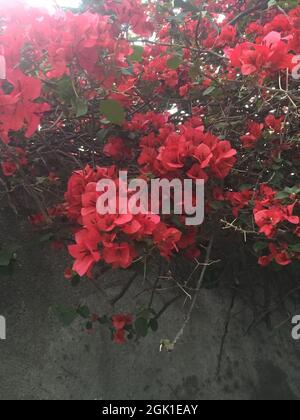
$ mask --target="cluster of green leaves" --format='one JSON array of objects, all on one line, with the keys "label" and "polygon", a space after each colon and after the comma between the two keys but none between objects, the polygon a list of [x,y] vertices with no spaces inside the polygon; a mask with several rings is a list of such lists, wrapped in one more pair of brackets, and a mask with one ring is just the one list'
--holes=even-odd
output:
[{"label": "cluster of green leaves", "polygon": [[[87,115],[89,111],[89,104],[88,100],[81,96],[77,91],[72,80],[69,76],[65,76],[57,81],[55,86],[55,90],[59,99],[64,106],[71,110],[71,113],[77,118]],[[119,126],[122,125],[125,120],[125,109],[119,101],[111,99],[103,99],[100,103],[99,114],[102,114],[105,118],[104,122],[112,123]],[[137,46],[134,53],[131,57],[132,61],[139,61],[142,57],[143,51]]]},{"label": "cluster of green leaves", "polygon": [[17,251],[19,248],[18,246],[10,245],[7,245],[0,247],[0,275],[8,275],[12,273],[14,264],[16,262],[17,258]]},{"label": "cluster of green leaves", "polygon": [[[80,305],[74,308],[74,307],[62,305],[55,305],[50,308],[51,313],[61,322],[64,327],[70,327],[76,319],[81,318],[85,320],[85,328],[89,330],[93,329],[93,322],[98,322],[102,327],[106,325],[113,336],[115,331],[112,325],[111,319],[108,314],[93,320],[91,312],[87,305]],[[133,325],[127,325],[125,329],[127,333],[127,338],[130,340],[134,339],[138,340],[141,338],[145,338],[151,331],[156,332],[159,327],[155,312],[151,309],[143,308],[137,312]]]}]

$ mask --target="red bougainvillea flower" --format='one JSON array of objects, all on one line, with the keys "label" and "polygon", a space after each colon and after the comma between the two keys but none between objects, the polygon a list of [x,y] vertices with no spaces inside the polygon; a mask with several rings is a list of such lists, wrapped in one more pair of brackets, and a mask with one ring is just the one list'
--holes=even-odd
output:
[{"label": "red bougainvillea flower", "polygon": [[198,164],[194,164],[187,173],[187,176],[192,179],[202,179],[205,181],[207,181],[209,177],[208,176],[205,171],[200,167],[202,166]]},{"label": "red bougainvillea flower", "polygon": [[265,267],[269,265],[272,261],[273,260],[273,256],[271,255],[267,255],[269,256],[263,256],[259,257],[259,258],[258,262],[260,266]]},{"label": "red bougainvillea flower", "polygon": [[237,151],[231,147],[230,141],[220,141],[216,146],[213,151],[213,157],[211,165],[212,170],[217,178],[223,179],[229,174],[233,167],[236,162]]},{"label": "red bougainvillea flower", "polygon": [[104,259],[107,264],[111,264],[115,268],[121,268],[126,269],[131,265],[136,254],[133,247],[127,243],[122,243],[118,244],[114,243],[109,245],[104,248],[103,255]]},{"label": "red bougainvillea flower", "polygon": [[13,86],[13,90],[8,95],[2,95],[0,90],[0,119],[2,136],[2,140],[7,143],[9,142],[8,134],[9,130],[18,131],[26,126],[25,136],[28,138],[34,134],[39,126],[42,114],[50,110],[50,106],[46,103],[36,103],[35,100],[41,96],[42,83],[39,79],[27,76],[18,70],[9,70],[7,76],[9,83]]},{"label": "red bougainvillea flower", "polygon": [[241,69],[243,75],[247,76],[257,72],[257,73],[261,72],[265,63],[266,63],[269,52],[269,49],[265,46],[261,46],[249,43],[243,43],[231,50],[225,50],[231,62],[231,65]]},{"label": "red bougainvillea flower", "polygon": [[124,140],[118,137],[113,137],[108,140],[108,141],[105,146],[104,145],[103,151],[105,155],[110,157],[117,161],[126,160],[130,159],[131,157],[131,153],[130,149],[126,147],[125,142]]},{"label": "red bougainvillea flower", "polygon": [[65,279],[70,280],[74,277],[74,273],[72,269],[68,268],[64,271],[64,275]]},{"label": "red bougainvillea flower", "polygon": [[164,168],[168,171],[172,171],[177,170],[183,168],[184,164],[184,159],[186,156],[186,142],[184,137],[176,134],[171,134],[166,141],[165,146],[160,149],[159,154],[157,158],[161,163]]},{"label": "red bougainvillea flower", "polygon": [[250,189],[246,189],[241,192],[227,192],[226,196],[232,205],[233,207],[233,215],[237,218],[239,214],[239,210],[240,210],[248,206],[253,197],[253,191],[249,190]]},{"label": "red bougainvillea flower", "polygon": [[179,90],[180,96],[185,97],[188,93],[190,89],[191,85],[190,87],[190,84],[187,84],[181,87],[180,88]]},{"label": "red bougainvillea flower", "polygon": [[268,266],[272,261],[275,261],[278,265],[285,266],[289,265],[292,261],[291,256],[288,251],[288,246],[286,243],[274,244],[276,243],[271,243],[270,242],[269,247],[270,254],[266,256],[263,256],[259,258],[259,264],[264,267]]},{"label": "red bougainvillea flower", "polygon": [[148,236],[152,236],[154,232],[157,228],[160,223],[161,220],[159,215],[149,214],[145,214],[147,215],[140,214],[135,217],[135,219],[140,225],[141,226],[139,231],[137,232],[136,237],[139,239],[143,239],[143,238]]},{"label": "red bougainvillea flower", "polygon": [[86,190],[89,183],[93,183],[95,193],[95,183],[103,178],[107,178],[114,179],[116,170],[115,166],[112,166],[104,168],[99,167],[95,170],[89,166],[86,166],[83,170],[75,172],[70,178],[68,182],[68,186],[67,191],[65,195],[65,199],[67,203],[67,207],[68,217],[72,220],[78,220],[81,218],[82,200],[82,196]]},{"label": "red bougainvillea flower", "polygon": [[126,338],[125,334],[126,334],[124,329],[118,329],[113,335],[113,342],[116,344],[122,345],[126,343]]},{"label": "red bougainvillea flower", "polygon": [[266,125],[273,130],[274,130],[274,132],[278,134],[282,132],[283,126],[284,117],[278,118],[277,120],[273,114],[269,114],[266,118],[265,121]]},{"label": "red bougainvillea flower", "polygon": [[299,216],[293,215],[296,204],[295,202],[294,204],[287,206],[283,209],[283,215],[284,219],[288,221],[289,223],[297,225],[300,223],[300,219]]},{"label": "red bougainvillea flower", "polygon": [[243,144],[244,148],[249,149],[254,147],[257,141],[261,138],[263,129],[264,128],[264,124],[260,124],[253,121],[248,122],[248,133],[245,135],[240,137]]},{"label": "red bougainvillea flower", "polygon": [[154,234],[154,240],[158,247],[162,256],[166,257],[168,259],[172,254],[172,250],[179,250],[177,244],[181,238],[182,234],[178,229],[174,228],[170,228],[165,225],[162,222],[157,228]]},{"label": "red bougainvillea flower", "polygon": [[211,149],[206,145],[202,143],[197,147],[196,148],[193,155],[200,165],[200,168],[203,169],[209,166],[210,162],[213,157],[213,155]]},{"label": "red bougainvillea flower", "polygon": [[271,252],[271,254],[277,263],[278,264],[284,266],[288,265],[292,262],[290,257],[286,249],[284,249],[288,247],[287,246],[286,244],[282,244],[281,246],[276,246],[276,245],[272,243],[268,245]]},{"label": "red bougainvillea flower", "polygon": [[234,67],[240,68],[243,75],[246,76],[252,75],[256,73],[263,80],[268,74],[272,74],[276,71],[291,68],[292,62],[292,56],[289,52],[287,44],[281,40],[281,35],[277,33],[273,32],[265,37],[262,45],[258,45],[253,43],[248,42],[240,44],[233,49],[227,49],[226,53],[230,60],[230,64]]},{"label": "red bougainvillea flower", "polygon": [[133,317],[132,315],[124,314],[117,314],[112,316],[112,321],[113,327],[117,330],[122,330],[126,327],[124,326],[131,325],[133,322]]},{"label": "red bougainvillea flower", "polygon": [[269,238],[273,237],[275,233],[277,225],[282,221],[283,217],[283,215],[280,209],[275,208],[275,209],[257,211],[254,214],[255,221],[258,226],[260,229],[260,233],[263,233]]},{"label": "red bougainvillea flower", "polygon": [[218,40],[217,44],[221,46],[222,45],[231,44],[235,41],[237,34],[237,29],[235,26],[231,25],[227,25],[223,27]]},{"label": "red bougainvillea flower", "polygon": [[133,321],[133,317],[132,315],[124,314],[117,314],[112,316],[112,324],[114,329],[116,330],[113,335],[113,341],[117,344],[124,344],[126,341],[125,334],[126,336],[125,327],[128,326],[132,325]]},{"label": "red bougainvillea flower", "polygon": [[1,165],[3,173],[6,177],[9,177],[13,175],[17,172],[17,165],[13,162],[3,162]]},{"label": "red bougainvillea flower", "polygon": [[81,276],[83,276],[91,270],[95,263],[100,261],[101,257],[98,248],[99,237],[96,231],[90,232],[84,229],[75,234],[76,245],[72,245],[68,246],[69,253],[76,260],[73,266],[73,270]]}]

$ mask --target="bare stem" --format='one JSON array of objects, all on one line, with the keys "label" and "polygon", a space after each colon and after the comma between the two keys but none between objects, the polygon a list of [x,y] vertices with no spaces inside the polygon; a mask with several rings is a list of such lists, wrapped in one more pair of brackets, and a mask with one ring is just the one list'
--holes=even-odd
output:
[{"label": "bare stem", "polygon": [[210,258],[213,244],[214,240],[214,236],[210,240],[209,247],[208,245],[205,262],[202,269],[201,274],[198,281],[196,290],[197,290],[192,300],[192,302],[185,320],[181,328],[177,334],[173,342],[173,348],[175,348],[175,346],[181,338],[183,335],[186,327],[190,321],[191,317],[197,301],[198,295],[201,289],[206,271],[209,265]]}]

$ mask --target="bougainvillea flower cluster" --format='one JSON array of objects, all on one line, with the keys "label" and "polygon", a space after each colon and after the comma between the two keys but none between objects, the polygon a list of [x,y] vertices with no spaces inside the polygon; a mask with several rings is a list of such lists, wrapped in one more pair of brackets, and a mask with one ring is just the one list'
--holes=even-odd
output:
[{"label": "bougainvillea flower cluster", "polygon": [[[30,220],[36,226],[63,224],[63,233],[56,244],[65,244],[73,260],[73,271],[68,270],[66,275],[92,276],[95,268],[104,266],[127,269],[156,252],[168,261],[178,254],[198,261],[212,234],[232,243],[241,236],[254,247],[260,265],[289,265],[299,259],[300,214],[299,145],[299,100],[300,8],[293,1],[281,2],[222,0],[217,2],[179,1],[106,0],[102,2],[90,1],[78,11],[62,10],[53,13],[16,4],[6,6],[0,13],[0,104],[1,174],[4,194],[10,204],[15,191],[29,193],[30,201],[35,204]],[[198,227],[186,227],[184,215],[136,214],[123,214],[117,209],[116,214],[100,215],[95,207],[98,199],[97,183],[104,179],[113,180],[119,195],[118,172],[128,171],[130,177],[149,181],[156,179],[205,180],[205,223]],[[115,319],[116,341],[122,342],[124,338],[123,322]],[[231,235],[224,235],[224,228],[230,229]]]}]

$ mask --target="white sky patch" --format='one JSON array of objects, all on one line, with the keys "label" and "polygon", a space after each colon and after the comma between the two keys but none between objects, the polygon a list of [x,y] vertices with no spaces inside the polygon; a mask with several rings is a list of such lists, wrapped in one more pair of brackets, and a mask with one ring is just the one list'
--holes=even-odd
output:
[{"label": "white sky patch", "polygon": [[[81,4],[81,0],[17,0],[11,0],[8,5],[12,5],[12,3],[23,3],[33,7],[44,8],[52,12],[56,10],[57,6],[64,7],[72,7],[76,8],[77,7]],[[0,0],[0,6],[1,8],[5,8],[6,0]]]},{"label": "white sky patch", "polygon": [[54,10],[57,6],[64,7],[73,7],[75,8],[79,6],[81,2],[80,0],[43,0],[42,2],[39,0],[25,0],[23,1],[31,6],[38,7],[44,7],[50,10]]},{"label": "white sky patch", "polygon": [[217,19],[217,23],[223,23],[223,22],[226,18],[227,17],[223,14],[220,14]]},{"label": "white sky patch", "polygon": [[171,109],[168,110],[168,112],[172,115],[176,114],[178,111],[178,107],[174,104]]}]

